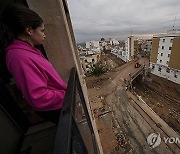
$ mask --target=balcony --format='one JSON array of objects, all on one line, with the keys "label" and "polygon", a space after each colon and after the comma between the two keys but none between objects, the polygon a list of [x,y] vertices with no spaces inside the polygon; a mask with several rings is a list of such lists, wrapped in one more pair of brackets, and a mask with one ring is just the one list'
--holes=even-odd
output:
[{"label": "balcony", "polygon": [[68,85],[63,107],[59,120],[58,126],[57,126],[50,122],[45,122],[34,126],[30,126],[28,119],[26,117],[18,107],[16,103],[5,87],[6,86],[1,85],[0,100],[1,98],[0,109],[0,113],[1,117],[0,124],[1,125],[0,130],[0,153],[20,153],[25,154],[32,153],[49,153],[58,154],[81,153],[85,154],[88,153],[99,153],[99,151],[90,117],[88,111],[83,94],[81,85],[75,68],[72,68],[68,83]]},{"label": "balcony", "polygon": [[[32,124],[30,120],[24,114],[22,110],[18,107],[20,101],[14,98],[10,92],[4,84],[0,82],[0,153],[8,153],[6,154],[20,153],[24,154],[29,153],[33,154],[34,153],[63,153],[61,154],[70,153],[99,153],[99,142],[97,142],[97,129],[95,133],[96,126],[94,126],[91,115],[91,110],[87,103],[88,97],[85,90],[82,89],[82,82],[79,58],[76,49],[76,45],[66,0],[58,1],[59,0],[51,1],[45,1],[45,2],[34,0],[26,0],[20,1],[10,0],[7,2],[4,0],[1,3],[0,10],[3,5],[18,3],[27,6],[38,13],[44,20],[46,27],[46,35],[47,37],[42,47],[43,51],[41,51],[47,55],[48,59],[52,64],[56,70],[61,76],[64,81],[68,82],[68,87],[58,126],[50,122],[41,119],[40,121],[33,117],[36,122]],[[71,72],[69,71],[73,68]]]}]

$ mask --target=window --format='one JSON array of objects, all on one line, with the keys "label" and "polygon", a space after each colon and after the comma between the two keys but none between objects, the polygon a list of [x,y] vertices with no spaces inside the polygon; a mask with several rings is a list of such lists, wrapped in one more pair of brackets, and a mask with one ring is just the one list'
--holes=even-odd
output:
[{"label": "window", "polygon": [[170,51],[172,47],[169,47],[169,49]]},{"label": "window", "polygon": [[87,63],[87,60],[84,61]]},{"label": "window", "polygon": [[92,62],[94,62],[94,59],[92,59]]},{"label": "window", "polygon": [[170,73],[170,69],[168,67],[166,70],[167,73]]},{"label": "window", "polygon": [[163,42],[165,42],[165,39],[163,39]]},{"label": "window", "polygon": [[173,39],[171,39],[170,42],[171,44],[173,41]]},{"label": "window", "polygon": [[152,65],[152,69],[156,68],[155,67],[155,65]]},{"label": "window", "polygon": [[162,63],[162,60],[160,60],[160,63]]},{"label": "window", "polygon": [[161,53],[161,56],[163,56],[163,53]]},{"label": "window", "polygon": [[162,49],[164,49],[164,46],[162,46]]},{"label": "window", "polygon": [[169,61],[167,61],[166,64],[169,64]]},{"label": "window", "polygon": [[168,57],[170,57],[170,54],[168,54]]},{"label": "window", "polygon": [[158,70],[160,73],[162,68],[160,67],[159,66]]},{"label": "window", "polygon": [[177,74],[176,75],[175,73],[174,78],[177,78]]}]

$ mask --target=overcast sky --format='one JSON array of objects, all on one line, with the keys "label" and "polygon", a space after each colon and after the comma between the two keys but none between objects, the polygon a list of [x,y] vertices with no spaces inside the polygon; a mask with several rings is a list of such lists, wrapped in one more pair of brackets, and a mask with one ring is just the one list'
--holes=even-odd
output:
[{"label": "overcast sky", "polygon": [[152,37],[152,34],[164,33],[168,30],[173,28],[175,16],[176,17],[175,26],[176,29],[180,29],[180,0],[68,0],[68,5],[70,12],[71,19],[76,39],[76,42],[84,42],[90,40],[100,40],[103,36],[107,41],[109,37],[110,38],[115,38],[119,40],[123,40],[127,38],[127,36],[131,34],[131,28],[132,30],[132,34],[137,37]]}]

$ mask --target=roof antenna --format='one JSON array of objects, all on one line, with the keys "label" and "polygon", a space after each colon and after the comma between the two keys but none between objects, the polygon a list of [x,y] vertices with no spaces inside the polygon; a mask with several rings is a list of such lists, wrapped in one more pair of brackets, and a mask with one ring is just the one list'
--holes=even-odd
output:
[{"label": "roof antenna", "polygon": [[173,27],[173,31],[174,30],[176,18],[175,16]]}]

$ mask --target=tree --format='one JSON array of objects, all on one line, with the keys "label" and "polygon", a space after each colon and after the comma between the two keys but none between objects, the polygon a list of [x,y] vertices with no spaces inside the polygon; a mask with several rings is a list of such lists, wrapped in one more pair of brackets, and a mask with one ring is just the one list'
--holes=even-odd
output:
[{"label": "tree", "polygon": [[105,74],[107,71],[106,65],[105,67],[101,62],[96,62],[95,64],[91,65],[89,75],[99,76]]}]

